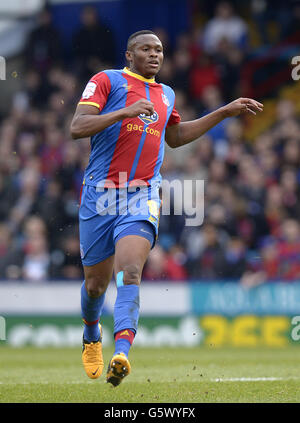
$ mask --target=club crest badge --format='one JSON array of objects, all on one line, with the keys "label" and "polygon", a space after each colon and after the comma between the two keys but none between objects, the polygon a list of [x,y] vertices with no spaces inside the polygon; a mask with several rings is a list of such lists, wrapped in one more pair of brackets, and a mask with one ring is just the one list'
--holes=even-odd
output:
[{"label": "club crest badge", "polygon": [[145,114],[144,113],[139,115],[138,117],[143,123],[149,125],[147,124],[152,124],[158,121],[159,117],[158,113],[154,111],[154,113],[150,116],[148,116]]}]

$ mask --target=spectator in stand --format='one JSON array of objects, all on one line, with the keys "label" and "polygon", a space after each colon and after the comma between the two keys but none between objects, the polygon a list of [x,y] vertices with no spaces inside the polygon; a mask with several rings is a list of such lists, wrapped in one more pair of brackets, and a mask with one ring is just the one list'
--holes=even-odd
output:
[{"label": "spectator in stand", "polygon": [[192,61],[191,63],[191,56],[189,51],[185,49],[178,50],[175,51],[173,58],[174,73],[172,82],[173,84],[173,88],[188,92],[189,88],[189,78]]},{"label": "spectator in stand", "polygon": [[166,270],[166,255],[164,250],[157,244],[150,252],[146,263],[144,267],[143,274],[142,276],[144,280],[154,281],[158,281],[167,279]]},{"label": "spectator in stand", "polygon": [[40,175],[38,169],[31,166],[37,162],[31,161],[19,174],[19,193],[18,198],[15,203],[10,212],[8,218],[8,224],[13,233],[17,233],[20,229],[21,226],[28,215],[34,213],[37,209],[39,189],[40,189]]},{"label": "spectator in stand", "polygon": [[4,175],[1,171],[0,174],[0,222],[4,222],[6,221],[12,207],[15,202],[16,202],[17,198],[17,193],[14,187],[13,181],[11,176],[9,175]]},{"label": "spectator in stand", "polygon": [[295,219],[286,219],[281,225],[279,238],[269,237],[265,238],[262,242],[261,251],[261,261],[247,271],[243,276],[241,282],[244,286],[249,287],[255,286],[268,281],[297,281],[300,277],[300,264],[299,260],[300,254],[300,225]]},{"label": "spectator in stand", "polygon": [[54,127],[48,129],[45,134],[45,142],[41,148],[40,152],[41,166],[41,171],[42,175],[48,177],[56,172],[62,164],[62,147],[64,143],[63,137],[61,132],[58,127],[54,126]]},{"label": "spectator in stand", "polygon": [[244,138],[244,131],[243,122],[240,120],[235,118],[228,121],[228,123],[226,127],[226,137],[228,141],[228,144],[237,145],[241,145],[246,152],[247,148],[247,143],[245,139]]},{"label": "spectator in stand", "polygon": [[282,123],[284,123],[288,120],[297,118],[296,117],[296,112],[294,103],[292,101],[285,99],[280,99],[277,104],[276,107],[276,123],[274,127],[275,128]]},{"label": "spectator in stand", "polygon": [[[215,85],[208,85],[203,91],[201,99],[197,103],[197,108],[202,115],[209,113],[217,108],[222,106],[224,103],[220,89]],[[225,149],[224,144],[226,146],[228,142],[227,140],[226,131],[227,126],[233,118],[226,118],[214,127],[208,131],[204,134],[211,137],[214,143],[214,147],[215,153],[221,152],[221,155]]]},{"label": "spectator in stand", "polygon": [[289,217],[297,219],[300,215],[300,195],[299,184],[297,178],[297,172],[295,168],[283,168],[280,178],[280,185],[282,189],[282,194],[283,204],[287,211]]},{"label": "spectator in stand", "polygon": [[23,225],[22,230],[14,241],[10,238],[8,238],[10,248],[5,253],[0,260],[0,274],[2,278],[9,279],[39,280],[46,280],[49,276],[50,257],[47,242],[47,234],[46,227],[43,221],[40,217],[32,215],[26,218]]},{"label": "spectator in stand", "polygon": [[264,209],[264,213],[268,226],[269,234],[275,237],[279,237],[279,231],[281,222],[287,217],[287,213],[284,206],[283,201],[283,189],[277,184],[271,186],[266,193],[266,201]]},{"label": "spectator in stand", "polygon": [[[294,34],[299,26],[297,28],[297,22],[299,18],[299,13],[297,10],[299,6],[298,4],[298,0],[285,0],[284,2],[281,0],[273,0],[271,3],[264,0],[251,0],[251,6],[253,17],[260,35],[260,42],[266,45],[273,43],[277,43],[284,39],[291,34]],[[270,31],[270,23],[279,21],[278,30],[276,35]]]},{"label": "spectator in stand", "polygon": [[22,132],[17,139],[17,141],[19,149],[19,154],[20,163],[22,167],[26,166],[29,161],[31,160],[32,156],[36,156],[37,155],[38,139],[34,133],[30,132]]},{"label": "spectator in stand", "polygon": [[13,240],[12,235],[8,227],[4,224],[0,224],[0,279],[4,279],[7,277],[6,272],[8,264],[9,264],[7,259],[8,259],[9,254],[11,254],[13,247]]},{"label": "spectator in stand", "polygon": [[15,109],[23,111],[27,111],[31,107],[43,108],[45,105],[45,99],[47,100],[49,96],[52,91],[52,87],[49,86],[46,77],[42,82],[42,78],[40,73],[38,69],[33,68],[29,68],[25,75],[24,85],[22,90],[17,93],[14,97],[13,101]]},{"label": "spectator in stand", "polygon": [[232,101],[236,98],[242,96],[242,88],[240,82],[240,77],[243,64],[244,60],[244,55],[242,50],[238,47],[232,43],[226,38],[223,38],[219,43],[217,52],[214,58],[217,67],[223,94],[225,102]]},{"label": "spectator in stand", "polygon": [[185,267],[186,261],[186,255],[182,246],[178,244],[174,244],[168,252],[167,257],[166,269],[169,280],[174,281],[187,281],[188,275]]},{"label": "spectator in stand", "polygon": [[[300,165],[300,146],[299,142],[300,140],[296,138],[292,138],[294,139],[287,139],[284,145],[283,150],[282,164],[288,166],[292,166],[299,169]],[[300,127],[299,130],[300,132]]]},{"label": "spectator in stand", "polygon": [[228,178],[227,171],[226,163],[222,160],[217,158],[214,158],[210,163],[210,167],[209,180],[212,182],[219,183],[223,183]]},{"label": "spectator in stand", "polygon": [[244,177],[239,186],[240,193],[241,193],[243,198],[245,198],[250,205],[257,210],[261,210],[263,206],[264,202],[265,194],[265,177],[261,169],[253,163],[244,169]]},{"label": "spectator in stand", "polygon": [[279,241],[278,249],[280,265],[280,277],[285,280],[296,280],[300,278],[300,226],[298,221],[293,219],[286,219],[281,226],[281,231]]},{"label": "spectator in stand", "polygon": [[211,137],[206,134],[205,135],[201,137],[201,142],[200,142],[196,144],[194,150],[194,154],[198,157],[200,168],[206,171],[208,166],[210,162],[213,158],[214,157],[213,142]]},{"label": "spectator in stand", "polygon": [[10,248],[12,243],[12,239],[11,234],[9,230],[6,225],[2,224],[0,224],[0,258],[4,257],[9,251]]},{"label": "spectator in stand", "polygon": [[174,76],[174,68],[172,59],[168,57],[167,57],[165,58],[164,59],[163,64],[158,76],[157,75],[157,80],[159,83],[163,83],[167,84],[170,80],[173,80]]},{"label": "spectator in stand", "polygon": [[26,68],[29,70],[34,70],[38,72],[45,73],[54,65],[61,62],[63,56],[61,48],[62,43],[61,42],[59,32],[54,27],[52,23],[52,15],[49,7],[45,7],[38,16],[38,25],[31,33],[28,38],[25,51]]},{"label": "spectator in stand", "polygon": [[278,252],[275,238],[270,237],[266,237],[261,243],[258,259],[254,260],[253,259],[253,263],[248,263],[248,268],[242,276],[240,280],[241,285],[247,288],[251,288],[259,285],[263,283],[268,280],[272,281],[276,280],[279,273],[279,264]]},{"label": "spectator in stand", "polygon": [[203,44],[202,40],[203,36],[202,28],[200,26],[196,25],[192,30],[191,34],[190,41],[189,49],[192,61],[193,64],[197,63],[198,58],[203,54],[203,49],[202,44]]},{"label": "spectator in stand", "polygon": [[187,273],[184,266],[185,260],[186,260],[185,255],[182,249],[179,245],[173,245],[170,250],[169,253],[165,252],[158,243],[150,253],[143,272],[143,279],[151,281],[161,281],[165,280],[178,281],[187,279]]},{"label": "spectator in stand", "polygon": [[239,177],[240,177],[239,172],[239,166],[246,152],[246,149],[245,144],[239,143],[235,143],[237,142],[231,143],[229,142],[226,149],[224,157],[225,162],[226,161],[228,172],[234,178],[235,184],[234,182],[235,186]]},{"label": "spectator in stand", "polygon": [[56,250],[53,252],[52,256],[50,274],[51,278],[57,279],[70,280],[77,280],[83,278],[83,270],[81,265],[80,250],[79,242],[77,232],[78,234],[78,225],[72,228],[68,228],[59,240],[59,244]]},{"label": "spectator in stand", "polygon": [[286,8],[287,15],[288,14],[292,11],[291,17],[289,14],[287,17],[286,21],[287,25],[283,28],[285,32],[281,35],[289,39],[290,44],[293,44],[297,46],[300,44],[300,4],[299,0],[288,0],[292,2],[291,8],[291,10],[285,2]]},{"label": "spectator in stand", "polygon": [[176,161],[176,156],[172,154],[166,154],[161,170],[163,181],[161,193],[162,193],[163,209],[167,211],[160,214],[160,235],[159,242],[162,247],[167,250],[178,241],[183,227],[185,223],[184,216],[174,214],[174,210],[176,202],[176,195],[175,188],[169,189],[169,188],[174,180],[180,181],[182,178],[182,171],[179,167]]},{"label": "spectator in stand", "polygon": [[245,50],[248,45],[248,29],[246,24],[240,16],[235,15],[231,3],[222,0],[217,6],[215,10],[215,17],[210,20],[204,28],[203,39],[203,46],[205,51],[210,54],[216,53],[219,47],[220,42],[225,38],[233,44],[241,49]]},{"label": "spectator in stand", "polygon": [[49,247],[53,249],[57,248],[60,241],[60,236],[62,229],[68,225],[68,218],[65,209],[65,204],[63,196],[64,191],[62,185],[61,181],[58,177],[57,179],[50,179],[45,186],[45,190],[43,194],[40,198],[37,207],[37,214],[43,218],[43,221],[47,228]]},{"label": "spectator in stand", "polygon": [[271,186],[271,185],[276,183],[279,177],[279,158],[275,151],[274,151],[270,149],[264,151],[259,155],[258,162],[263,173],[265,179],[264,184],[267,187]]},{"label": "spectator in stand", "polygon": [[62,153],[62,162],[58,168],[57,177],[62,185],[64,191],[77,191],[79,195],[77,179],[81,179],[82,175],[80,168],[80,145],[71,140],[65,142],[63,146]]},{"label": "spectator in stand", "polygon": [[78,227],[76,231],[73,230],[64,238],[63,243],[64,257],[65,255],[64,261],[62,267],[62,275],[63,279],[74,280],[83,278],[83,270],[81,264],[80,252],[79,239],[76,233],[78,231]]},{"label": "spectator in stand", "polygon": [[199,101],[203,95],[204,91],[207,86],[213,86],[220,87],[220,76],[216,65],[210,56],[206,54],[201,54],[196,62],[193,66],[190,72],[189,88],[192,98]]},{"label": "spectator in stand", "polygon": [[48,248],[47,240],[46,236],[40,235],[35,235],[29,238],[25,243],[24,248],[24,255],[22,267],[22,275],[25,280],[32,282],[37,282],[46,280],[49,278],[50,256]]},{"label": "spectator in stand", "polygon": [[75,34],[73,40],[73,52],[75,60],[75,65],[81,77],[88,80],[94,74],[105,68],[111,68],[115,62],[116,58],[115,40],[111,31],[100,19],[96,8],[92,6],[87,6],[83,8],[81,15],[81,26]]},{"label": "spectator in stand", "polygon": [[[214,225],[210,223],[205,223],[199,232],[198,254],[196,255],[193,251],[193,258],[190,258],[187,264],[190,276],[193,279],[199,279],[212,280],[223,277],[223,272],[224,270],[222,266],[225,251],[224,249],[224,245],[221,244],[219,234]],[[192,241],[190,236],[190,240]]]},{"label": "spectator in stand", "polygon": [[[0,279],[5,280],[22,280],[23,278],[22,271],[22,267],[24,256],[23,252],[12,242],[8,244],[9,248],[6,253],[0,259]],[[12,241],[10,238],[8,241]]]},{"label": "spectator in stand", "polygon": [[[197,115],[195,110],[193,106],[192,106],[187,94],[185,91],[179,89],[175,89],[176,101],[176,109],[180,114],[182,118],[182,120],[187,121],[192,120],[197,118]],[[182,155],[184,151],[180,150],[180,155]],[[189,146],[187,144],[186,149],[189,149]],[[176,153],[176,148],[174,151],[175,155]]]},{"label": "spectator in stand", "polygon": [[226,280],[237,281],[242,277],[245,272],[247,268],[246,249],[245,245],[241,239],[237,237],[229,239],[224,250],[224,254],[221,258],[221,262],[220,266],[222,270],[222,279]]}]

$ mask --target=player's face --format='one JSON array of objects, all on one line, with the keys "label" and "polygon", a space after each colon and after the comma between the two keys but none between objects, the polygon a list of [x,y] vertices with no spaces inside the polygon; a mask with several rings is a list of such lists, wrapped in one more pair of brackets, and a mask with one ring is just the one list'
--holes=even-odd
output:
[{"label": "player's face", "polygon": [[148,34],[144,34],[146,35],[141,35],[136,38],[136,41],[131,50],[126,52],[126,57],[130,64],[130,69],[134,72],[139,74],[146,78],[151,78],[156,75],[159,71],[162,65],[163,59],[163,47],[161,42],[156,35]]}]

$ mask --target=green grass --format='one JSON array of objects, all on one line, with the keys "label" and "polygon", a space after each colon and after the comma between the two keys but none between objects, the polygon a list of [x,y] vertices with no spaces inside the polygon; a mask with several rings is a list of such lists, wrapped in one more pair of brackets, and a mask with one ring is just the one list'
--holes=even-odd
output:
[{"label": "green grass", "polygon": [[[194,403],[211,402],[251,403],[268,402],[272,403],[291,402],[300,402],[300,358],[299,347],[291,347],[284,349],[263,349],[195,348],[186,349],[172,348],[149,349],[135,347],[131,350],[130,357],[132,372],[119,387],[115,388],[105,383],[105,373],[97,380],[88,380],[81,365],[81,349],[68,348],[64,349],[38,348],[28,347],[15,349],[3,346],[0,350],[0,403],[20,402],[29,403],[49,402],[74,403],[80,402],[123,403],[135,402],[140,403],[177,403],[190,402]],[[227,381],[232,378],[263,378],[261,377],[281,379],[262,381]],[[105,370],[113,349],[104,349]]]}]

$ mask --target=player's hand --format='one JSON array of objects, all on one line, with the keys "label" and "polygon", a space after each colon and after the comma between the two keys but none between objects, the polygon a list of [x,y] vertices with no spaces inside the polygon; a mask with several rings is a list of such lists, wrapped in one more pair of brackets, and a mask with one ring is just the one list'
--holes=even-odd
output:
[{"label": "player's hand", "polygon": [[236,100],[235,100],[223,107],[224,112],[227,118],[228,117],[234,117],[239,115],[243,113],[251,113],[255,115],[256,115],[257,112],[262,112],[263,110],[263,104],[255,100],[247,98],[240,98]]},{"label": "player's hand", "polygon": [[147,116],[151,116],[154,112],[154,104],[151,102],[145,99],[141,99],[136,102],[130,106],[129,106],[125,108],[127,117],[130,118],[139,116],[141,114],[146,114]]}]

